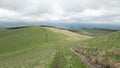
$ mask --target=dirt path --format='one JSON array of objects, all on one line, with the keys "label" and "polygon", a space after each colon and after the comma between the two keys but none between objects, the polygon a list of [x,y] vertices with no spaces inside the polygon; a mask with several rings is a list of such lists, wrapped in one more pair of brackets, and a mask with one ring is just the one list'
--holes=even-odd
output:
[{"label": "dirt path", "polygon": [[102,66],[91,62],[89,57],[85,56],[85,54],[81,51],[74,48],[70,48],[70,50],[74,53],[80,58],[82,62],[88,65],[88,68],[104,68]]},{"label": "dirt path", "polygon": [[61,62],[62,64],[62,53],[63,52],[59,53],[57,61],[55,64],[55,68],[60,68]]}]

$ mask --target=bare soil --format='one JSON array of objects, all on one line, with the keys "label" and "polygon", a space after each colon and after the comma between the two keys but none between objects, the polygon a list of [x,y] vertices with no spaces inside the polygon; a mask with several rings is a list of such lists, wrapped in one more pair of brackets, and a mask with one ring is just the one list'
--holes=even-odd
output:
[{"label": "bare soil", "polygon": [[59,53],[57,63],[56,61],[55,68],[60,68],[60,66],[62,62],[62,53],[63,52]]}]

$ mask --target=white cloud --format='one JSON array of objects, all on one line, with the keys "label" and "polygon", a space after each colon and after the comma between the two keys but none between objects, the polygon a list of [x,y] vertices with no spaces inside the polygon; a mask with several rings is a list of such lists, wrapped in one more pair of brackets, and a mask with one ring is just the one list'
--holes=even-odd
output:
[{"label": "white cloud", "polygon": [[87,9],[85,10],[84,10],[82,14],[83,16],[92,17],[98,17],[104,15],[105,10],[103,9],[96,10],[94,9]]},{"label": "white cloud", "polygon": [[0,20],[5,20],[9,21],[13,20],[24,21],[64,21],[62,22],[66,21],[76,23],[74,22],[87,23],[118,23],[119,25],[120,21],[120,0],[0,0]]},{"label": "white cloud", "polygon": [[14,11],[1,8],[0,9],[0,17],[10,18],[14,18],[20,16],[21,14]]}]

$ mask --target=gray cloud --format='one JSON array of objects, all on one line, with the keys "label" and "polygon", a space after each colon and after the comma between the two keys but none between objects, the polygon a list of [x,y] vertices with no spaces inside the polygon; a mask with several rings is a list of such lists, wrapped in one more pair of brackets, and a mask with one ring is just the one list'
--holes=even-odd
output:
[{"label": "gray cloud", "polygon": [[0,0],[0,20],[5,20],[9,21],[13,20],[24,21],[61,21],[78,22],[97,23],[115,23],[119,24],[120,22],[120,4],[120,0]]}]

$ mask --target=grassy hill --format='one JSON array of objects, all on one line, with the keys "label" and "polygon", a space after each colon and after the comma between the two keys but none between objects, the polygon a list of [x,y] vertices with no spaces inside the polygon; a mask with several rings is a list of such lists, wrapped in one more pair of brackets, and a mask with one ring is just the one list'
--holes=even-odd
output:
[{"label": "grassy hill", "polygon": [[80,43],[81,44],[79,48],[77,47],[80,51],[81,49],[83,53],[90,57],[91,61],[94,63],[107,67],[112,68],[119,68],[120,66],[120,31],[112,33],[111,34],[95,38],[88,40],[85,41]]},{"label": "grassy hill", "polygon": [[[29,27],[25,28],[26,27],[23,28],[0,30],[0,68],[89,68],[89,65],[86,63],[88,63],[94,66],[94,64],[100,65],[104,66],[101,68],[116,68],[120,67],[120,31],[115,32],[114,30],[96,29],[82,29],[77,33],[62,29],[49,27]],[[79,53],[78,54],[74,52],[74,47],[77,50],[75,51]],[[88,59],[90,60],[85,60]]]},{"label": "grassy hill", "polygon": [[79,30],[76,32],[83,35],[96,36],[101,36],[102,34],[102,36],[107,34],[111,34],[109,33],[117,31],[117,30],[103,29],[91,28],[83,28]]},{"label": "grassy hill", "polygon": [[0,31],[0,45],[1,43],[0,48],[0,52],[1,56],[3,54],[5,54],[9,52],[9,53],[12,52],[10,53],[18,51],[18,53],[20,49],[20,51],[30,47],[31,49],[31,47],[35,47],[37,44],[41,44],[49,40],[49,41],[58,40],[64,37],[61,37],[63,36],[58,33],[55,33],[48,30],[47,29],[48,39],[46,39],[46,30],[42,28],[36,27],[32,27],[30,28],[26,28],[14,30],[4,30]]},{"label": "grassy hill", "polygon": [[[59,54],[62,53],[62,57],[61,60],[65,59],[63,60],[66,62],[62,62],[60,65],[60,67],[65,68],[71,67],[72,68],[87,68],[87,66],[79,60],[76,55],[69,50],[69,49],[73,44],[74,46],[75,41],[88,39],[92,37],[81,35],[65,30],[57,29],[58,28],[38,27],[29,27],[27,28],[12,29],[0,30],[0,68],[54,68],[56,65],[58,61]],[[78,67],[79,63],[81,65]],[[66,57],[70,57],[69,59]],[[75,63],[72,63],[73,62]]]},{"label": "grassy hill", "polygon": [[120,48],[120,31],[116,32],[110,34],[106,36],[101,37],[93,39],[94,40],[90,40],[86,42],[86,45],[92,46],[92,47],[96,46],[100,48],[108,49],[115,48]]}]

